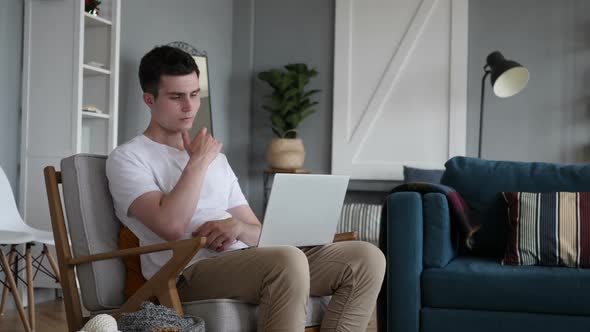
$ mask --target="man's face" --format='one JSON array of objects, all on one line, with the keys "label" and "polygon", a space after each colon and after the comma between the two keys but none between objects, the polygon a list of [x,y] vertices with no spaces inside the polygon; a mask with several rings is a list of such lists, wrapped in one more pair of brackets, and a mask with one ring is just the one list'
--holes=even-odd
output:
[{"label": "man's face", "polygon": [[144,93],[144,100],[152,112],[152,119],[163,129],[167,131],[174,132],[188,131],[192,125],[200,106],[200,89],[199,80],[195,72],[190,74],[181,76],[161,75],[157,99],[148,93]]}]

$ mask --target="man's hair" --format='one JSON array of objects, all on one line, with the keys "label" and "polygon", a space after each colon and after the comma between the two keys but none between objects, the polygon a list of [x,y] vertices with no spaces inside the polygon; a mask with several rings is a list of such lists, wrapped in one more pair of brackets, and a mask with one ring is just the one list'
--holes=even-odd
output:
[{"label": "man's hair", "polygon": [[141,87],[143,91],[151,94],[157,99],[160,79],[162,75],[173,75],[177,76],[186,75],[196,72],[198,78],[200,74],[199,69],[191,55],[178,48],[169,46],[159,46],[154,48],[142,57],[139,68],[139,78]]}]

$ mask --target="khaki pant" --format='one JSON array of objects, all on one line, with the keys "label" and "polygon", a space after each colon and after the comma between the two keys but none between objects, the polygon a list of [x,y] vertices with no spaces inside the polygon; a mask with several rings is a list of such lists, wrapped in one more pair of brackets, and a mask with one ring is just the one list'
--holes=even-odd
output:
[{"label": "khaki pant", "polygon": [[348,241],[306,249],[284,246],[240,250],[200,261],[187,268],[183,273],[185,281],[180,285],[179,292],[182,301],[189,301],[219,298],[230,298],[259,305],[258,331],[303,331],[305,327],[306,304],[309,296],[333,296],[324,315],[321,327],[321,331],[365,331],[374,308],[377,296],[382,284],[385,270],[385,259],[381,251],[371,243],[356,241]]}]

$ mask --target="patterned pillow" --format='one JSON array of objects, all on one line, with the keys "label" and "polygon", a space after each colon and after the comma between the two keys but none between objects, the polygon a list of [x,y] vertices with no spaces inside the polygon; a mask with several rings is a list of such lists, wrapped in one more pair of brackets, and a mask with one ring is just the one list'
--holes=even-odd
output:
[{"label": "patterned pillow", "polygon": [[535,265],[578,267],[590,268],[590,192],[562,192],[540,193],[518,192],[504,192],[503,196],[508,204],[509,230],[507,246],[502,264],[511,265]]},{"label": "patterned pillow", "polygon": [[337,229],[337,233],[341,233],[354,231],[358,231],[358,240],[370,242],[378,246],[381,215],[382,206],[377,204],[359,203],[345,203],[342,208],[341,217]]}]

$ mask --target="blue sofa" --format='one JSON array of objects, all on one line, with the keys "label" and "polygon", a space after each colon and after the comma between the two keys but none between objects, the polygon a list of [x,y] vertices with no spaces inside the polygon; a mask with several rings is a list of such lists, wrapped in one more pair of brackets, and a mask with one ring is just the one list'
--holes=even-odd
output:
[{"label": "blue sofa", "polygon": [[385,250],[388,262],[386,279],[378,310],[380,318],[379,331],[395,332],[442,331],[448,332],[547,331],[590,331],[590,269],[532,266],[502,266],[500,262],[503,256],[507,235],[507,207],[500,193],[504,191],[525,191],[536,192],[559,191],[590,191],[590,165],[559,165],[555,164],[491,161],[456,156],[448,161],[440,183],[453,187],[462,195],[483,225],[476,234],[473,250],[469,251],[462,247],[451,220],[446,197],[439,193],[420,194],[413,192],[402,192],[389,195],[386,201],[387,207],[386,226],[384,230]]}]

